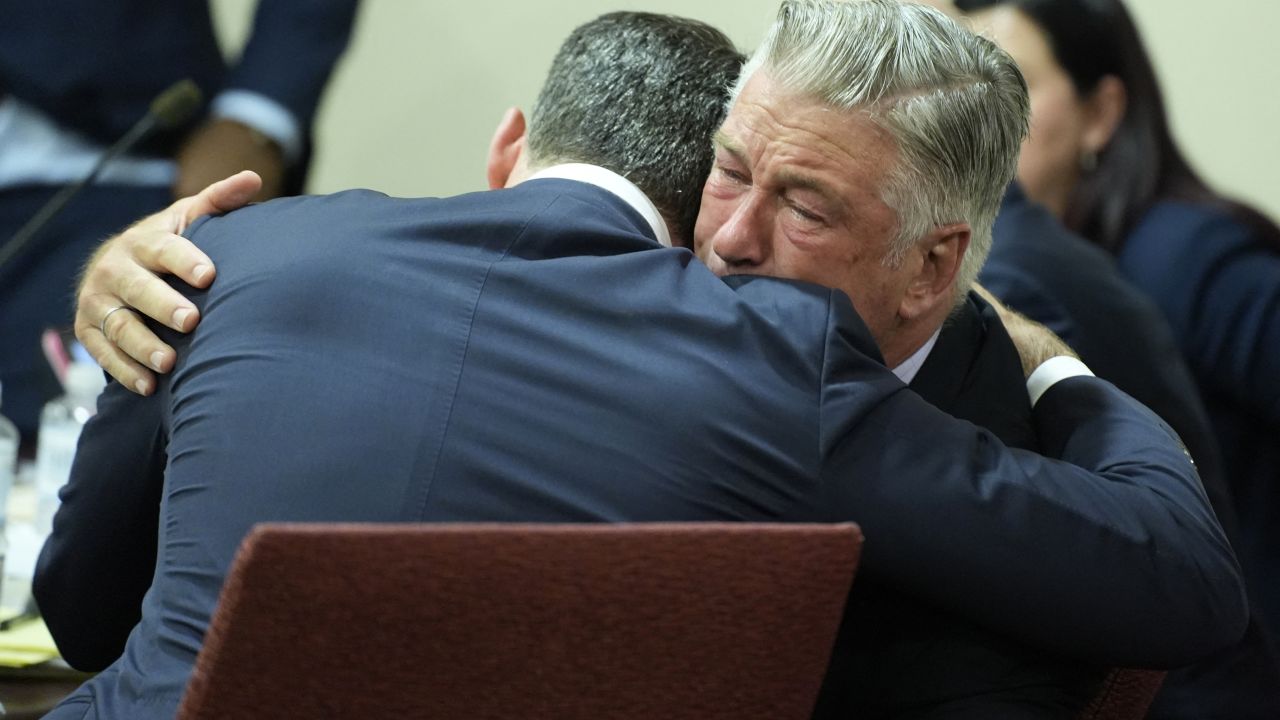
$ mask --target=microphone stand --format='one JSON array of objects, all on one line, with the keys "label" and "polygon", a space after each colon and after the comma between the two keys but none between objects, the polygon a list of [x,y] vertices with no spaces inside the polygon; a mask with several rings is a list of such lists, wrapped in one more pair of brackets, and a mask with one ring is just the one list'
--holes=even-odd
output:
[{"label": "microphone stand", "polygon": [[[199,103],[199,91],[188,79],[166,90],[153,104],[150,111],[131,127],[127,133],[105,151],[86,176],[74,184],[65,186],[56,194],[0,248],[0,270],[20,252],[67,204],[77,194],[96,179],[106,165],[131,148],[158,127],[170,127],[183,121]],[[194,101],[190,97],[194,92]],[[176,102],[180,109],[175,109]]]}]

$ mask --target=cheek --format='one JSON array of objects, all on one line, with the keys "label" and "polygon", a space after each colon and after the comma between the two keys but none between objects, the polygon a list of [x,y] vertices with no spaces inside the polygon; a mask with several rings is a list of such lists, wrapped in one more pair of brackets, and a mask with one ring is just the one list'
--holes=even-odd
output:
[{"label": "cheek", "polygon": [[1062,90],[1046,90],[1031,93],[1031,126],[1030,133],[1021,150],[1018,172],[1019,177],[1029,188],[1046,185],[1070,170],[1079,160],[1080,147],[1078,110],[1070,99],[1063,97]]},{"label": "cheek", "polygon": [[896,277],[890,269],[884,267],[877,261],[866,260],[851,267],[847,273],[843,288],[850,297],[862,318],[875,333],[888,324],[896,314],[900,293],[895,293]]},{"label": "cheek", "polygon": [[710,251],[712,239],[727,217],[729,212],[729,203],[725,200],[716,196],[708,190],[704,190],[698,216],[695,223],[694,236],[694,249],[697,256],[704,259]]},{"label": "cheek", "polygon": [[828,240],[808,234],[799,233],[789,226],[785,219],[775,215],[767,228],[774,238],[773,249],[778,274],[785,277],[830,287],[839,287],[838,279],[842,276]]}]

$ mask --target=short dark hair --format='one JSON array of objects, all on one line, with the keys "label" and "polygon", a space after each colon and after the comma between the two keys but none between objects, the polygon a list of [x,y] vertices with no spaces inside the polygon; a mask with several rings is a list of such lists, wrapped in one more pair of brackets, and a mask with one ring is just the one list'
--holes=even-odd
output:
[{"label": "short dark hair", "polygon": [[724,34],[705,23],[669,15],[635,12],[608,13],[575,29],[557,53],[531,115],[527,144],[531,161],[539,167],[559,162],[587,162],[607,168],[633,181],[657,206],[677,236],[672,242],[689,245],[699,208],[701,191],[713,161],[712,136],[723,120],[725,101],[745,59]]}]

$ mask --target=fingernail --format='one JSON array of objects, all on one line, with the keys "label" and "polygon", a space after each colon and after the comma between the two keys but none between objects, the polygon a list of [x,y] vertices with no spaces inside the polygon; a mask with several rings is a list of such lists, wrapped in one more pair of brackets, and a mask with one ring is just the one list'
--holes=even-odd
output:
[{"label": "fingernail", "polygon": [[147,381],[140,379],[135,382],[134,387],[140,395],[148,395],[150,391],[150,387]]},{"label": "fingernail", "polygon": [[186,320],[191,316],[192,310],[188,308],[181,308],[173,313],[172,319],[175,329],[182,330],[185,324]]},{"label": "fingernail", "polygon": [[150,363],[153,370],[161,371],[161,364],[163,360],[163,353],[160,351],[155,351],[150,356]]},{"label": "fingernail", "polygon": [[204,282],[211,270],[210,265],[200,264],[193,268],[193,277],[198,282]]}]

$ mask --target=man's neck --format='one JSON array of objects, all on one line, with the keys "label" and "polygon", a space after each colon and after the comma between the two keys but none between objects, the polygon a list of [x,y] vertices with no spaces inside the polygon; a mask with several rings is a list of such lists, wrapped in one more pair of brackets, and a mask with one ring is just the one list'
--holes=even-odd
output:
[{"label": "man's neck", "polygon": [[911,379],[924,362],[935,343],[946,321],[960,302],[935,305],[927,314],[905,321],[895,329],[894,335],[880,347],[887,366],[897,374],[899,368],[905,368]]}]

